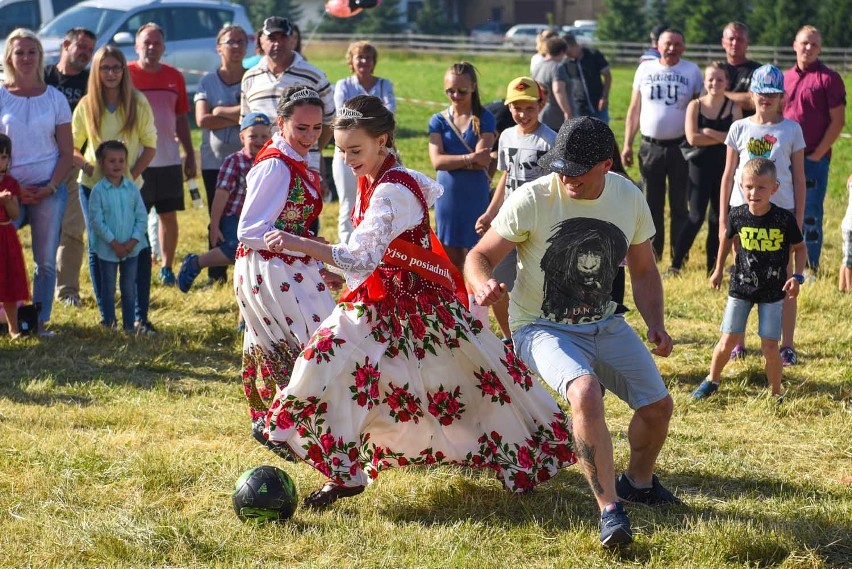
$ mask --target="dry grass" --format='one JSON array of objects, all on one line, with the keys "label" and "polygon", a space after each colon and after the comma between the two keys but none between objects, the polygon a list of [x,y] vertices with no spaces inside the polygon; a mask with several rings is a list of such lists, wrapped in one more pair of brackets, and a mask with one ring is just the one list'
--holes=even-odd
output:
[{"label": "dry grass", "polygon": [[[320,514],[299,509],[290,524],[258,526],[240,524],[230,508],[230,488],[242,470],[260,464],[282,464],[248,437],[248,421],[238,377],[240,348],[233,297],[228,287],[193,291],[188,295],[154,285],[151,320],[163,331],[157,338],[131,338],[99,329],[95,305],[89,298],[81,311],[55,306],[53,326],[60,334],[54,341],[0,342],[0,567],[241,567],[274,564],[284,567],[325,567],[368,564],[381,567],[795,567],[852,567],[852,331],[852,296],[836,293],[834,269],[839,261],[838,225],[844,206],[836,183],[852,171],[852,150],[847,138],[838,143],[833,166],[824,277],[802,291],[798,338],[803,365],[785,371],[786,402],[778,408],[769,397],[760,359],[754,356],[732,366],[719,395],[697,405],[687,395],[707,372],[726,296],[708,288],[699,267],[701,235],[683,277],[665,282],[667,324],[677,343],[673,356],[658,363],[677,403],[670,436],[658,463],[661,477],[687,501],[688,507],[663,510],[632,508],[638,543],[622,553],[607,553],[597,545],[596,507],[578,469],[569,469],[525,499],[509,496],[489,474],[453,468],[386,472],[366,493]],[[450,61],[389,57],[382,60],[378,71],[394,79],[399,96],[440,100],[440,78]],[[425,124],[434,109],[401,104],[401,145],[410,165],[425,168]],[[182,212],[179,258],[202,247],[207,220],[202,209]],[[485,77],[482,88],[495,96],[500,84],[524,72],[524,61],[476,62]],[[619,466],[626,462],[628,409],[608,395],[607,411]],[[285,465],[303,495],[321,483],[321,475],[303,465]],[[617,70],[613,115],[623,118],[630,70]],[[323,219],[326,236],[332,239],[337,204],[328,204]],[[318,55],[312,58],[338,78],[344,67]],[[635,311],[629,317],[639,330],[644,330]]]}]

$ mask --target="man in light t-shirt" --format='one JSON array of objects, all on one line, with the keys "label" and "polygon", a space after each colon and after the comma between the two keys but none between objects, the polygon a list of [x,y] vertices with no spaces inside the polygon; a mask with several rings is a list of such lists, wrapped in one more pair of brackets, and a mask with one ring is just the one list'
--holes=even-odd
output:
[{"label": "man in light t-shirt", "polygon": [[653,246],[657,259],[662,257],[665,242],[664,216],[667,187],[671,220],[670,233],[670,249],[674,245],[687,219],[687,201],[686,192],[688,169],[679,147],[685,139],[685,116],[688,103],[700,94],[703,82],[702,74],[697,65],[681,58],[685,48],[683,35],[679,30],[669,29],[660,34],[658,46],[661,55],[659,59],[646,61],[640,64],[634,76],[632,97],[627,114],[622,159],[626,167],[633,164],[633,140],[637,131],[641,131],[641,144],[638,155],[640,172],[644,182],[645,192],[656,230]]},{"label": "man in light t-shirt", "polygon": [[[623,319],[611,297],[612,282],[625,256],[633,283],[634,301],[648,327],[647,336],[655,354],[665,357],[671,353],[672,341],[665,329],[662,286],[651,243],[654,229],[647,203],[639,190],[627,179],[610,172],[615,139],[609,127],[597,118],[583,117],[567,120],[560,129],[554,148],[542,157],[538,164],[553,173],[519,187],[505,202],[486,233],[466,258],[465,275],[480,305],[493,305],[505,294],[506,285],[495,280],[492,269],[515,247],[518,252],[517,277],[510,301],[510,323],[516,354],[571,405],[576,451],[601,511],[601,543],[608,547],[632,542],[630,523],[621,501],[640,502],[651,505],[678,504],[680,500],[662,486],[652,471],[667,434],[673,403],[647,347]],[[630,465],[616,482],[611,438],[606,425],[601,385],[612,392],[635,410],[628,434],[631,450]]]}]

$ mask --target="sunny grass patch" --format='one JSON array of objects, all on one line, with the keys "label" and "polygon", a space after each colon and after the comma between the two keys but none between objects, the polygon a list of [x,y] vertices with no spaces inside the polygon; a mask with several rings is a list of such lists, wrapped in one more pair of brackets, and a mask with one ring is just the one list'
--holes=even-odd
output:
[{"label": "sunny grass patch", "polygon": [[[570,468],[526,498],[507,495],[490,473],[457,468],[407,469],[386,472],[366,493],[319,514],[299,508],[289,524],[261,526],[239,523],[231,508],[230,492],[241,471],[260,464],[282,465],[293,478],[302,497],[322,483],[321,475],[304,465],[283,464],[249,438],[247,416],[239,380],[241,342],[235,330],[237,317],[230,285],[186,294],[154,284],[151,319],[163,333],[155,338],[130,338],[100,328],[91,298],[79,312],[55,305],[53,326],[61,335],[54,341],[0,342],[0,567],[242,567],[274,564],[285,567],[332,567],[361,564],[392,567],[754,567],[815,568],[852,566],[852,442],[852,332],[849,325],[852,296],[836,293],[835,272],[839,257],[838,225],[846,204],[841,185],[852,168],[852,142],[845,138],[836,145],[828,207],[825,276],[802,290],[797,337],[805,365],[785,371],[786,402],[779,409],[769,397],[759,354],[728,367],[722,389],[713,399],[696,405],[687,396],[707,372],[726,295],[708,288],[703,272],[703,235],[699,236],[683,277],[665,281],[667,322],[677,345],[671,358],[657,360],[677,404],[669,438],[658,463],[662,479],[684,497],[691,507],[660,510],[639,507],[630,509],[638,543],[623,553],[604,552],[597,543],[596,507],[578,468]],[[400,58],[382,51],[378,71],[396,82],[398,96],[443,101],[441,77],[454,58],[417,56]],[[425,151],[426,123],[436,108],[401,103],[399,143],[408,165],[430,172]],[[526,72],[526,58],[493,61],[477,60],[487,101],[498,96],[500,84]],[[207,219],[203,209],[180,213],[181,238],[177,257],[204,249]],[[608,395],[607,412],[618,466],[627,462],[629,409]],[[632,70],[618,68],[613,99],[614,129],[620,141]],[[335,79],[346,74],[345,64],[320,54],[311,58]],[[337,207],[328,203],[322,219],[324,236],[333,240]],[[755,318],[749,327],[749,348],[757,347]],[[642,334],[645,330],[635,309],[627,317]],[[91,289],[84,269],[83,291]]]}]

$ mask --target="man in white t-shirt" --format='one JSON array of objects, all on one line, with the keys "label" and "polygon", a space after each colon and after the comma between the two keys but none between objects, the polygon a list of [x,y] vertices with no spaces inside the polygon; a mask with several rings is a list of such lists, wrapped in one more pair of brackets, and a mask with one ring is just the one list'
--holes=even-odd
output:
[{"label": "man in white t-shirt", "polygon": [[679,30],[668,29],[660,35],[658,43],[661,58],[642,62],[635,72],[631,102],[627,114],[622,159],[625,166],[633,165],[633,140],[637,131],[641,131],[641,143],[638,156],[640,172],[643,178],[646,197],[656,229],[653,246],[657,259],[662,257],[665,242],[664,217],[667,180],[671,222],[669,245],[672,249],[688,216],[686,190],[689,168],[678,147],[685,139],[685,116],[688,103],[700,94],[703,82],[702,73],[696,64],[681,58],[685,48],[683,35]]},{"label": "man in white t-shirt", "polygon": [[[612,282],[625,256],[633,284],[634,302],[648,327],[647,339],[655,345],[651,352],[666,358],[672,351],[672,341],[664,327],[663,290],[651,243],[655,231],[647,203],[639,190],[627,179],[611,172],[615,139],[609,127],[597,118],[581,117],[564,122],[553,148],[538,163],[552,173],[518,188],[505,202],[486,233],[466,258],[465,275],[480,305],[493,305],[505,294],[506,285],[494,279],[493,270],[514,247],[518,251],[517,278],[510,300],[510,322],[516,355],[571,404],[576,451],[601,511],[601,543],[608,547],[632,542],[630,523],[621,501],[640,502],[651,505],[678,504],[680,500],[662,486],[652,471],[667,434],[674,403],[646,346],[625,321],[611,297]],[[629,466],[616,482],[611,438],[605,422],[602,385],[635,410],[628,433],[631,450]]]}]

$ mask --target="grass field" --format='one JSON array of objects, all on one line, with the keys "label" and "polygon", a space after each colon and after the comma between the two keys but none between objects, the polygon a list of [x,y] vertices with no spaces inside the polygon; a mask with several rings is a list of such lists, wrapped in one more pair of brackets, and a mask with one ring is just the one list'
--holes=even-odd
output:
[{"label": "grass field", "polygon": [[[303,496],[321,483],[322,476],[305,465],[284,464],[249,438],[246,408],[239,380],[241,339],[235,331],[237,316],[230,287],[182,293],[154,284],[151,319],[162,333],[156,337],[131,338],[99,328],[96,306],[89,295],[80,311],[55,305],[52,326],[59,336],[49,341],[0,339],[0,567],[329,567],[352,566],[401,567],[776,567],[791,568],[852,567],[852,296],[836,292],[836,272],[840,257],[839,223],[846,205],[843,181],[852,171],[852,140],[845,138],[836,143],[827,208],[824,274],[801,292],[798,340],[803,365],[785,371],[786,402],[777,407],[769,396],[760,358],[753,355],[729,367],[721,393],[698,405],[687,396],[707,373],[726,295],[708,288],[701,266],[701,235],[682,278],[665,281],[667,326],[677,344],[671,358],[657,360],[676,403],[670,435],[657,464],[661,479],[684,499],[688,506],[661,510],[637,507],[630,510],[638,542],[623,552],[604,552],[597,543],[598,515],[591,493],[576,466],[522,499],[506,494],[488,473],[453,468],[396,470],[385,473],[363,494],[319,514],[299,508],[289,524],[260,526],[241,524],[231,510],[230,491],[242,470],[265,463],[285,467]],[[394,80],[398,97],[443,102],[442,76],[453,57],[381,54],[377,72]],[[399,144],[407,165],[429,172],[424,131],[435,106],[399,102]],[[527,59],[479,60],[483,100],[496,99],[509,79],[527,72]],[[178,259],[205,246],[206,211],[189,209],[181,214]],[[618,467],[626,464],[628,408],[611,396],[605,399]],[[613,128],[620,143],[633,70],[618,68],[612,99]],[[328,49],[309,51],[308,56],[334,80],[348,73],[340,55]],[[334,240],[336,204],[328,204],[323,215],[324,236]],[[641,333],[645,330],[635,310],[627,316]],[[749,347],[757,347],[755,321],[751,321]],[[91,289],[84,270],[84,292]]]}]

